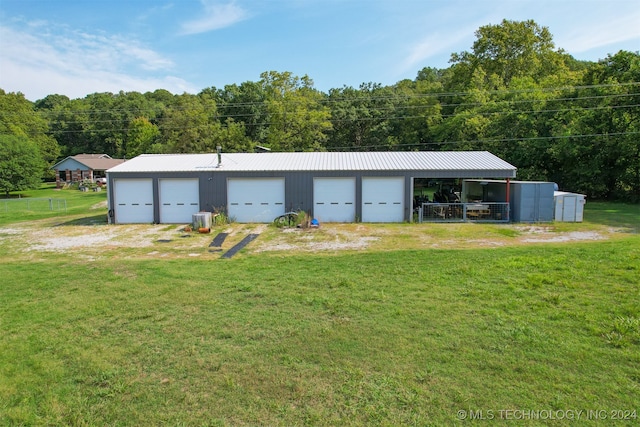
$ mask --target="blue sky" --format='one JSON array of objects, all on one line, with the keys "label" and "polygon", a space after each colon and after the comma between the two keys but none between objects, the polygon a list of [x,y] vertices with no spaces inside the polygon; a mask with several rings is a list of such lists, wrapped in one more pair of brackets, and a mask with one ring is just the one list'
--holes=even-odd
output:
[{"label": "blue sky", "polygon": [[0,87],[8,92],[21,92],[34,101],[54,92],[78,99],[94,92],[147,91],[166,89],[174,93],[196,93],[205,88],[258,80],[263,71],[289,71],[298,76],[308,75],[321,91],[369,82],[391,85],[405,78],[413,79],[423,66],[447,68],[451,53],[470,50],[475,39],[475,32],[480,26],[500,23],[502,19],[517,20],[532,19],[552,32],[556,46],[580,59],[597,61],[621,49],[640,51],[640,2],[636,0],[257,0],[0,0]]}]

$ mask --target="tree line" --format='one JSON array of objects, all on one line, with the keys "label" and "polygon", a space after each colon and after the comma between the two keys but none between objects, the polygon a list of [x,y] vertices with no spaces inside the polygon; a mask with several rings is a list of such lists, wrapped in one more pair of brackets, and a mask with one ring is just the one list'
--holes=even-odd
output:
[{"label": "tree line", "polygon": [[[310,77],[272,71],[261,73],[260,80],[204,89],[198,94],[173,94],[161,88],[153,92],[94,93],[77,100],[56,93],[32,103],[21,94],[0,92],[0,161],[6,161],[12,151],[39,158],[37,168],[44,171],[58,159],[80,153],[107,153],[113,157],[130,158],[143,153],[187,153],[214,152],[219,145],[225,152],[248,152],[260,147],[276,151],[487,150],[518,167],[518,179],[554,181],[563,189],[584,193],[593,198],[639,201],[640,193],[640,53],[621,50],[597,62],[579,61],[555,46],[549,30],[532,21],[503,21],[499,24],[479,27],[471,50],[452,54],[448,69],[422,68],[414,80],[402,80],[389,87],[374,83],[318,91]],[[0,186],[5,179],[0,171]]]}]

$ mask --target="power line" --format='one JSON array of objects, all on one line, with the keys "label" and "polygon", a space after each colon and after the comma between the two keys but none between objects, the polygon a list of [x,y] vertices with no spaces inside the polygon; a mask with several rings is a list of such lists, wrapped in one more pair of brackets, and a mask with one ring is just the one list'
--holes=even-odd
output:
[{"label": "power line", "polygon": [[[476,92],[436,92],[423,94],[417,93],[397,93],[392,95],[376,96],[366,96],[368,92],[364,92],[364,96],[360,98],[343,97],[334,98],[328,97],[316,100],[317,104],[327,104],[345,102],[355,103],[362,102],[371,102],[397,100],[406,100],[430,98],[466,97],[474,95]],[[483,91],[479,92],[485,95],[513,95],[531,93],[547,93],[584,90],[589,89],[614,88],[633,86],[640,86],[640,82],[626,82],[620,83],[575,86],[565,86],[514,90],[510,89]],[[179,111],[188,109],[189,107],[178,108],[170,105],[160,104],[146,108],[117,108],[101,110],[82,109],[74,110],[36,110],[35,112],[44,116],[58,114],[73,114],[77,113],[90,114],[148,112],[158,113],[168,109]],[[282,99],[245,102],[216,102],[214,98],[213,101],[216,107],[229,109],[246,107],[267,106],[271,101],[286,102],[292,105],[301,102]],[[516,103],[560,101],[565,100],[581,100],[623,96],[632,96],[639,93],[623,94],[596,95],[559,98],[549,98],[525,100],[514,100],[508,101]],[[482,103],[455,103],[451,104],[439,104],[444,107],[472,105],[482,105]],[[385,87],[380,90],[393,90]],[[195,97],[199,95],[189,95]],[[174,95],[178,97],[183,95]]]},{"label": "power line", "polygon": [[340,151],[348,149],[368,149],[396,147],[411,147],[436,146],[466,144],[485,144],[511,142],[540,141],[562,139],[576,139],[617,136],[638,135],[640,131],[634,131],[630,132],[623,132],[600,134],[586,134],[568,135],[546,136],[519,138],[503,138],[485,139],[446,141],[434,142],[436,141],[412,143],[384,144],[366,145],[361,146],[327,147],[327,151]]},{"label": "power line", "polygon": [[[610,84],[519,90],[497,91],[486,91],[481,93],[505,94],[509,95],[539,92],[560,92],[571,90],[575,92],[576,96],[566,96],[559,98],[494,100],[488,103],[477,102],[419,105],[372,106],[371,111],[385,113],[375,117],[365,117],[343,118],[335,117],[325,120],[333,124],[369,122],[390,122],[419,119],[424,120],[444,120],[468,112],[476,116],[500,119],[512,114],[555,114],[573,111],[579,112],[605,110],[622,110],[640,107],[640,104],[614,105],[602,105],[587,107],[574,104],[583,104],[589,101],[610,102],[627,99],[640,93],[578,94],[582,90],[640,86],[640,81],[620,84]],[[414,143],[406,145],[400,143],[392,146],[408,147],[412,146],[485,143],[496,143],[500,142],[572,138],[634,135],[638,132],[619,132],[619,133],[558,136],[544,136],[529,138],[522,138]],[[88,116],[87,120],[65,121],[66,125],[78,125],[102,123],[121,124],[119,128],[102,128],[54,130],[49,131],[52,135],[67,134],[78,134],[88,132],[96,134],[129,131],[130,119],[91,120]],[[349,104],[367,104],[378,101],[396,100],[403,101],[420,100],[426,98],[457,96],[471,96],[470,91],[456,93],[420,94],[406,94],[390,96],[338,99],[331,102],[345,102]],[[194,129],[202,129],[219,124],[223,125],[222,120],[230,118],[260,118],[267,115],[251,113],[231,115],[217,114],[206,118],[211,122],[197,126],[164,126],[166,118],[158,118],[155,124],[165,131],[184,131]],[[110,114],[116,112],[159,112],[159,107],[144,109],[86,110],[62,110],[63,114],[78,112],[91,114]],[[529,105],[533,108],[534,104],[568,106],[567,108],[532,109],[524,110],[512,109],[496,111],[483,111],[482,108]],[[403,114],[399,115],[385,114],[393,111],[410,112],[414,109],[430,109],[439,107],[440,111],[419,115]],[[237,106],[262,107],[266,106],[265,102],[231,103],[221,106],[224,108]],[[241,121],[235,122],[246,127],[273,126],[274,122],[264,121],[253,123]],[[24,115],[24,113],[15,113],[8,111],[0,111],[0,118]],[[441,115],[440,110],[449,108],[465,110]],[[39,110],[28,114],[54,115],[55,111],[46,112]],[[367,146],[371,148],[389,147],[389,144]],[[360,148],[351,145],[342,149]],[[170,106],[163,106],[169,110],[176,109]]]},{"label": "power line", "polygon": [[[607,100],[617,98],[623,98],[640,95],[640,93],[624,93],[618,94],[587,96],[572,98],[562,98],[539,100],[538,99],[497,101],[496,103],[500,105],[513,105],[533,103],[539,103],[544,104],[548,103],[569,102],[582,102],[588,100]],[[443,109],[450,107],[460,108],[461,107],[488,107],[492,105],[491,103],[485,103],[478,102],[474,103],[442,104],[420,105],[408,105],[376,106],[371,109],[375,111],[389,111],[418,109],[439,107]],[[85,119],[72,121],[64,120],[65,125],[70,125],[92,123],[129,123],[132,118],[96,120],[89,117],[93,114],[98,114],[95,110],[83,110],[83,113],[90,115]],[[246,114],[218,114],[208,117],[211,119],[217,119],[259,117],[254,113],[248,113]],[[156,112],[151,110],[135,109],[130,110],[104,110],[100,114],[104,114],[116,112]],[[2,112],[2,115],[9,116],[23,116],[25,113]],[[522,113],[545,111],[543,110],[512,110]],[[548,111],[561,111],[559,110],[545,110]],[[165,118],[159,118],[158,122]],[[65,109],[65,113],[70,112]],[[613,108],[618,106],[609,106]],[[168,110],[173,111],[171,107]]]},{"label": "power line", "polygon": [[[512,110],[490,111],[473,111],[473,116],[492,117],[497,118],[514,114],[543,114],[560,113],[572,111],[583,111],[614,110],[640,107],[640,104],[631,104],[629,105],[602,106],[575,108],[549,109],[537,110]],[[342,123],[373,122],[395,121],[419,119],[427,120],[432,119],[445,119],[462,115],[466,112],[459,112],[448,114],[406,115],[397,115],[399,116],[388,115],[372,117],[342,118],[328,118],[326,121],[333,124]],[[130,130],[129,126],[118,128],[99,128],[64,130],[49,130],[53,134],[68,134],[90,132],[102,133],[103,132],[125,132]],[[154,125],[159,129],[164,130],[178,130],[203,129],[217,124],[222,125],[224,124],[218,121],[195,126],[177,127],[162,126],[163,119]],[[274,122],[268,122],[248,123],[240,121],[235,123],[241,124],[246,127],[266,127],[274,125]],[[120,120],[106,120],[91,123],[129,123],[128,121]],[[209,119],[217,120],[227,118],[227,116],[213,116]],[[65,122],[68,124],[81,124],[86,122]],[[296,117],[296,113],[289,113],[292,117]]]}]

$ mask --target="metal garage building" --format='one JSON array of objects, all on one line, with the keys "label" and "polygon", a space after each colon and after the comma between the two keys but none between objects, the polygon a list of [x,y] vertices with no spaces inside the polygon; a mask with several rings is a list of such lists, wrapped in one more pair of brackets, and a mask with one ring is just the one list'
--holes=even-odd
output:
[{"label": "metal garage building", "polygon": [[305,210],[321,222],[399,222],[411,220],[413,208],[413,183],[416,178],[436,179],[451,178],[515,178],[515,167],[486,151],[470,152],[316,152],[141,155],[107,171],[109,215],[111,223],[190,223],[192,214],[201,211],[224,211],[237,222],[271,222],[275,217],[288,211]]}]

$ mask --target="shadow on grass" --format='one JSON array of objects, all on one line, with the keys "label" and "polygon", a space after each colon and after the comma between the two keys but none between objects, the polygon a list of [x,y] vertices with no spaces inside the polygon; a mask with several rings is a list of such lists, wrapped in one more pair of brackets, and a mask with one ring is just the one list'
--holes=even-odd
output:
[{"label": "shadow on grass", "polygon": [[584,219],[590,222],[623,229],[624,232],[633,233],[635,234],[640,233],[640,204],[631,204],[604,202],[588,202],[585,206]]},{"label": "shadow on grass", "polygon": [[107,217],[105,213],[91,216],[85,216],[57,224],[56,223],[56,227],[61,226],[92,226],[103,225],[107,224]]}]

